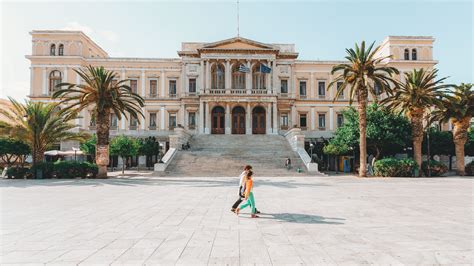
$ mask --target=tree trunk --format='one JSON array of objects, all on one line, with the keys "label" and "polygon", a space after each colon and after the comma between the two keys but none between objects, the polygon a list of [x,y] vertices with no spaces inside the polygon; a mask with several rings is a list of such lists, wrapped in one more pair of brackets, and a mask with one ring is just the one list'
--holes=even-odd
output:
[{"label": "tree trunk", "polygon": [[359,177],[367,177],[367,145],[366,141],[367,121],[366,117],[367,97],[367,90],[360,90],[358,96],[358,101],[359,107],[358,105],[359,123],[360,136],[359,145],[359,152],[360,156],[359,161]]},{"label": "tree trunk", "polygon": [[96,109],[96,131],[97,137],[96,154],[95,159],[96,157],[96,163],[98,167],[98,173],[97,178],[107,178],[107,166],[109,163],[109,137],[110,123],[109,125],[110,109],[105,109],[99,113]]},{"label": "tree trunk", "polygon": [[422,176],[421,166],[422,162],[422,152],[423,130],[423,117],[424,113],[423,109],[420,108],[415,110],[410,111],[412,130],[413,152],[414,159],[416,162],[418,166],[418,176]]},{"label": "tree trunk", "polygon": [[125,167],[126,161],[122,155],[122,174],[124,174]]},{"label": "tree trunk", "polygon": [[463,176],[465,175],[465,168],[464,159],[465,155],[464,150],[465,143],[467,142],[468,136],[467,132],[470,124],[471,117],[465,117],[461,120],[453,119],[453,139],[455,146],[456,164],[457,170],[457,174]]}]

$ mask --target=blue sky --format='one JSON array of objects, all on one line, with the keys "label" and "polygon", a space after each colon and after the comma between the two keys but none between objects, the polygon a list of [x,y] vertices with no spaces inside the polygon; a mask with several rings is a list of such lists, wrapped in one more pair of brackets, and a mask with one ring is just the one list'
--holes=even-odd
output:
[{"label": "blue sky", "polygon": [[[276,43],[295,43],[300,59],[317,60],[341,60],[345,55],[345,49],[362,40],[381,42],[387,35],[426,35],[435,37],[434,56],[439,62],[440,76],[450,76],[449,83],[473,82],[473,1],[345,1],[240,1],[240,35],[261,42]],[[29,92],[29,62],[24,56],[31,53],[31,37],[28,32],[34,29],[81,29],[112,56],[129,57],[178,57],[176,51],[180,49],[181,42],[192,41],[211,42],[236,36],[236,1],[195,1],[101,2],[81,1],[73,2],[58,1],[54,2],[1,2],[1,56],[0,97],[12,96],[19,99],[26,97]]]}]

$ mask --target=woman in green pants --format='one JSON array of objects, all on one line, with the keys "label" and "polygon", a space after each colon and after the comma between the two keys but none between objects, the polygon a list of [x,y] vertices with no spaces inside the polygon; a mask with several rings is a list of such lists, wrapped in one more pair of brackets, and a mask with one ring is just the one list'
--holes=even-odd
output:
[{"label": "woman in green pants", "polygon": [[252,218],[256,218],[260,217],[256,215],[256,208],[254,196],[252,191],[253,189],[253,182],[252,177],[253,173],[250,169],[245,177],[245,191],[244,195],[246,200],[246,203],[241,206],[242,207],[236,209],[235,213],[238,215],[241,209],[243,209],[249,206],[251,207],[251,216]]}]

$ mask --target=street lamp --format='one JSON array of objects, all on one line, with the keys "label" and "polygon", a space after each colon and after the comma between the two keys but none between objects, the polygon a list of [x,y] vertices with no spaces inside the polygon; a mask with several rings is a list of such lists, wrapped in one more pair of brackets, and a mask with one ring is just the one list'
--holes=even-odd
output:
[{"label": "street lamp", "polygon": [[313,151],[314,145],[311,141],[310,143],[310,147],[311,159],[310,161],[312,164],[313,160]]},{"label": "street lamp", "polygon": [[431,177],[430,160],[430,131],[431,113],[431,108],[430,110],[427,117],[427,163],[428,177]]}]

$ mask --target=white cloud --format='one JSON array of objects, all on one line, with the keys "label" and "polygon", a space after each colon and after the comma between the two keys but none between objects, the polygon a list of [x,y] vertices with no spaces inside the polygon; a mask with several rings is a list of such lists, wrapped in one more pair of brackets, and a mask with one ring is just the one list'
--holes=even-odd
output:
[{"label": "white cloud", "polygon": [[62,28],[62,30],[78,30],[83,32],[90,37],[93,38],[96,36],[107,41],[112,42],[116,42],[120,39],[117,33],[109,30],[94,30],[90,27],[86,25],[81,24],[78,22],[74,21],[72,22],[68,22],[66,27]]}]

